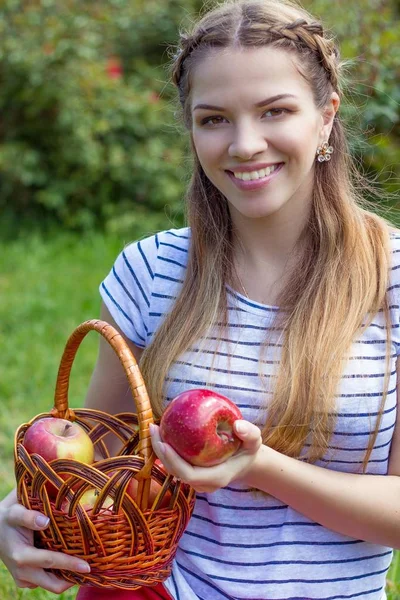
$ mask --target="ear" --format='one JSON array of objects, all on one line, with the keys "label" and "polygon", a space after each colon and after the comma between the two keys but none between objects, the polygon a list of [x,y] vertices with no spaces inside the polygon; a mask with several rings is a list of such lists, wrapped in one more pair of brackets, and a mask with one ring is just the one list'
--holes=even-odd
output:
[{"label": "ear", "polygon": [[322,125],[320,134],[321,138],[321,142],[328,141],[332,129],[335,116],[339,108],[340,104],[340,98],[336,92],[332,92],[330,99],[327,104],[322,111]]}]

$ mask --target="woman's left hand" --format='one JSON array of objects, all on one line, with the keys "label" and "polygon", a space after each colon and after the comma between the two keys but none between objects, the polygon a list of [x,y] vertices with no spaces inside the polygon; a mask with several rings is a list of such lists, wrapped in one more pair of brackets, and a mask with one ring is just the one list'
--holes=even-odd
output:
[{"label": "woman's left hand", "polygon": [[152,444],[154,451],[169,473],[189,484],[198,492],[211,493],[228,485],[234,480],[245,480],[246,475],[250,470],[262,445],[261,431],[256,425],[244,420],[237,420],[234,424],[234,433],[241,439],[242,443],[238,451],[224,462],[212,467],[202,467],[194,466],[187,462],[169,445],[163,442],[160,436],[159,426],[150,425]]}]

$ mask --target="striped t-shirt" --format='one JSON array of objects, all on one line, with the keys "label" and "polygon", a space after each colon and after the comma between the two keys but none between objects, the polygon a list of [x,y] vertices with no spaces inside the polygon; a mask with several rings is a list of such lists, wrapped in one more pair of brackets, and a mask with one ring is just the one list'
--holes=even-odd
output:
[{"label": "striped t-shirt", "polygon": [[[352,538],[323,527],[274,497],[257,495],[239,483],[232,484],[211,494],[198,493],[194,513],[180,543],[171,575],[166,582],[167,589],[176,600],[210,600],[241,599],[264,600],[345,599],[380,600],[384,597],[385,577],[392,558],[391,548]],[[279,339],[272,338],[263,366],[263,376],[260,380],[258,363],[260,347],[278,308],[253,302],[226,285],[229,320],[229,330],[218,346],[216,331],[207,331],[203,338],[179,358],[169,371],[165,388],[168,401],[187,388],[209,387],[232,399],[239,407],[245,419],[262,425],[271,392],[267,383],[275,368],[276,351],[279,357]],[[127,246],[118,257],[112,269],[100,287],[102,298],[125,335],[141,348],[146,347],[176,298],[184,278],[190,241],[190,228],[164,231]],[[338,418],[328,454],[316,464],[325,468],[352,473],[359,473],[382,396],[385,365],[385,327],[383,313],[379,312],[367,330],[355,340],[343,374],[337,396]],[[393,262],[390,275],[390,307],[392,319],[391,369],[389,390],[379,431],[367,470],[369,474],[386,475],[396,415],[396,359],[400,351],[400,235],[392,234]]]}]

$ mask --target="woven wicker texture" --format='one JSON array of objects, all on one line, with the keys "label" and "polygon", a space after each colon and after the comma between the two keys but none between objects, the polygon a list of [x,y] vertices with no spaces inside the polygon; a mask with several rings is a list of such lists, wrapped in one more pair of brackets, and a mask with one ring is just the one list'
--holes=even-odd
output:
[{"label": "woven wicker texture", "polygon": [[[110,588],[135,589],[141,586],[151,586],[163,581],[169,576],[177,545],[188,523],[194,507],[195,493],[191,487],[165,473],[161,467],[154,463],[156,457],[152,450],[149,429],[154,417],[144,382],[135,358],[121,335],[108,323],[98,320],[90,320],[78,326],[68,340],[60,364],[56,385],[54,407],[49,413],[42,413],[18,428],[15,435],[15,469],[18,499],[27,508],[41,511],[50,518],[50,524],[46,531],[35,533],[35,546],[62,552],[83,558],[91,565],[91,571],[88,575],[67,571],[51,570],[56,575],[72,583]],[[99,332],[114,349],[124,367],[138,412],[113,415],[92,409],[69,409],[68,404],[68,391],[71,368],[80,343],[89,331]],[[23,444],[25,432],[35,421],[45,417],[56,417],[75,421],[85,429],[95,446],[96,461],[90,466],[71,459],[57,459],[48,463],[38,454],[29,455]],[[78,502],[89,487],[98,490],[98,497],[92,510],[87,511]],[[116,457],[111,457],[104,442],[105,435],[119,437],[121,447]],[[126,491],[129,481],[134,476],[138,482],[137,496],[134,500]],[[159,490],[151,506],[148,504],[151,481],[159,483]],[[170,498],[168,506],[160,508],[167,493]],[[108,508],[102,505],[111,497],[114,504]],[[49,497],[50,483],[58,490]]]}]

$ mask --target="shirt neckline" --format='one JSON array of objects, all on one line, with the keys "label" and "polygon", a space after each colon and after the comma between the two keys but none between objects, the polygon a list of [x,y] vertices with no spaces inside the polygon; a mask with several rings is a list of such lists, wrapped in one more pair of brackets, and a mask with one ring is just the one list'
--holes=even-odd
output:
[{"label": "shirt neckline", "polygon": [[248,312],[259,315],[272,320],[276,315],[279,310],[278,306],[263,304],[248,298],[234,289],[228,284],[226,284],[226,288],[228,293],[228,297],[230,304],[243,311]]}]

